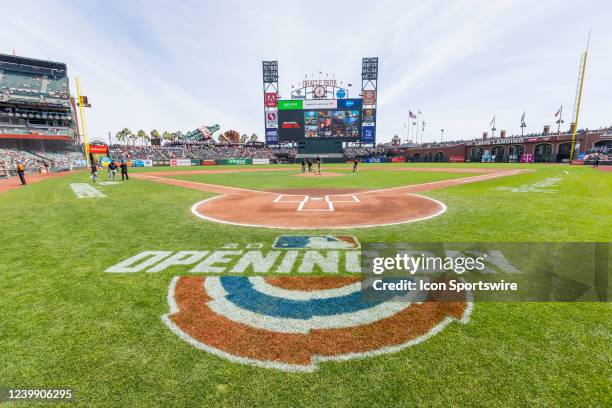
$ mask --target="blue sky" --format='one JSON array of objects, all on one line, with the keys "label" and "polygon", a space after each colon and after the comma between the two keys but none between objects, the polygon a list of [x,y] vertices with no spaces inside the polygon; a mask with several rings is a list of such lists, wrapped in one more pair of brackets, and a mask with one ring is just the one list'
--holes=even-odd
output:
[{"label": "blue sky", "polygon": [[107,139],[107,131],[116,132],[122,128],[189,131],[201,125],[220,124],[222,129],[263,136],[261,60],[278,59],[281,95],[288,99],[291,85],[299,83],[307,74],[323,71],[357,87],[360,82],[361,57],[380,57],[379,84],[378,141],[388,141],[395,134],[402,135],[409,111],[421,110],[426,123],[425,141],[439,140],[442,127],[445,140],[476,138],[484,131],[495,114],[498,128],[520,134],[520,116],[526,111],[527,132],[539,132],[544,124],[553,124],[555,111],[563,104],[567,127],[573,106],[580,54],[584,49],[589,26],[592,31],[580,126],[592,128],[612,125],[612,2],[608,1],[356,1],[346,2],[312,1],[45,1],[0,3],[2,25],[1,52],[61,61],[67,63],[74,93],[74,76],[80,77],[84,94],[88,95],[93,106],[85,115],[90,137]]}]

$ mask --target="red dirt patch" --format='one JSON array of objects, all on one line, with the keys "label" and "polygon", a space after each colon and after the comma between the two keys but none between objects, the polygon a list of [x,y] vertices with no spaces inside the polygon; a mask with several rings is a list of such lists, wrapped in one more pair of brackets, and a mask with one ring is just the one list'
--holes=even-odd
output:
[{"label": "red dirt patch", "polygon": [[73,172],[62,172],[60,173],[53,173],[49,175],[44,174],[28,175],[25,176],[27,185],[22,186],[18,177],[17,176],[6,179],[0,179],[0,194],[14,189],[21,188],[26,188],[28,185],[33,184],[56,177],[64,176],[69,174],[73,174]]},{"label": "red dirt patch", "polygon": [[310,277],[265,277],[264,280],[271,285],[288,290],[311,291],[339,288],[359,281],[359,277],[335,277],[331,279],[325,276],[314,276]]},{"label": "red dirt patch", "polygon": [[316,192],[305,191],[306,194],[292,195],[256,192],[252,194],[226,195],[202,201],[193,206],[192,211],[197,215],[208,220],[238,225],[298,229],[346,228],[374,226],[409,222],[437,215],[446,209],[441,203],[425,197],[394,192],[358,195],[320,195]]}]

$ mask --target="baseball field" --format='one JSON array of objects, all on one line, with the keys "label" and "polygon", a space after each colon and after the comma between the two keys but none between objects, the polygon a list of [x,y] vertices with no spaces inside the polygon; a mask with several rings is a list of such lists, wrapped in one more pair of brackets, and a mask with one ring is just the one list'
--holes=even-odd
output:
[{"label": "baseball field", "polygon": [[72,388],[77,406],[243,406],[247,407],[306,406],[497,406],[501,407],[610,406],[612,310],[609,302],[458,302],[451,310],[423,307],[367,316],[358,301],[342,303],[359,277],[354,255],[365,244],[375,242],[612,242],[612,174],[586,166],[434,163],[428,164],[362,164],[354,174],[350,164],[324,164],[323,175],[301,174],[299,166],[220,166],[132,169],[129,181],[109,182],[103,170],[98,183],[92,183],[87,172],[71,173],[0,193],[0,388]]}]

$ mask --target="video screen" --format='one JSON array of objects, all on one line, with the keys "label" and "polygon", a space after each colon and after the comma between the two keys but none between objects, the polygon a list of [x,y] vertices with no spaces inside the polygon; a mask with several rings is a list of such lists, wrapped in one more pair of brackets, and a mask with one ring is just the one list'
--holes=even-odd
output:
[{"label": "video screen", "polygon": [[361,111],[354,109],[327,109],[325,110],[283,110],[279,111],[279,140],[284,141],[295,141],[304,139],[323,138],[332,138],[359,139],[361,135]]}]

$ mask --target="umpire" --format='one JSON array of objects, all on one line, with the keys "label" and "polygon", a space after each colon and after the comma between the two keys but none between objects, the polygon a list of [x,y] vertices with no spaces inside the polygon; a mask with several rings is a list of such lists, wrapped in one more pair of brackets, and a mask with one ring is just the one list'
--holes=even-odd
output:
[{"label": "umpire", "polygon": [[26,185],[25,174],[25,168],[24,164],[20,161],[18,161],[17,168],[17,173],[19,177],[20,181],[22,185]]},{"label": "umpire", "polygon": [[128,167],[125,161],[123,159],[120,164],[122,181],[125,180],[129,180],[128,171]]}]

